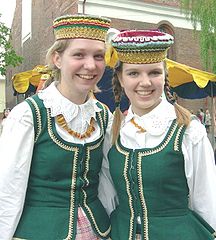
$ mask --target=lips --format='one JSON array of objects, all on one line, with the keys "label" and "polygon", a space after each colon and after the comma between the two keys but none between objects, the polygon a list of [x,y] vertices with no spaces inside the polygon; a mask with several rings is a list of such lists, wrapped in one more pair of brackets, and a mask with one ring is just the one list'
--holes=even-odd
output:
[{"label": "lips", "polygon": [[91,80],[95,78],[97,76],[95,75],[86,75],[82,74],[78,74],[76,75],[83,79],[87,80]]},{"label": "lips", "polygon": [[152,94],[153,90],[147,90],[149,91],[144,90],[146,91],[142,90],[137,90],[136,93],[141,96],[148,96]]}]

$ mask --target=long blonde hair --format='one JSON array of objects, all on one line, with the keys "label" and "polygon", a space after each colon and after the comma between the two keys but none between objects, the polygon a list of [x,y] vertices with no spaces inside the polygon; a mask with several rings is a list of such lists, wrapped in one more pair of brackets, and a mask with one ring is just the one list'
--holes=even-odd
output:
[{"label": "long blonde hair", "polygon": [[[119,135],[121,124],[123,117],[123,115],[120,109],[120,103],[123,92],[118,76],[118,74],[122,71],[122,67],[123,63],[122,62],[118,62],[118,63],[114,69],[112,82],[113,88],[114,97],[116,106],[116,108],[114,112],[114,116],[112,128],[112,143],[114,144],[117,139]],[[165,80],[164,91],[167,101],[173,105],[174,106],[177,118],[177,122],[179,126],[182,125],[188,126],[190,124],[191,118],[191,113],[186,109],[178,104],[177,104],[176,100],[170,91],[170,87],[169,83],[167,67],[166,66],[166,62],[164,62],[165,76]]]}]

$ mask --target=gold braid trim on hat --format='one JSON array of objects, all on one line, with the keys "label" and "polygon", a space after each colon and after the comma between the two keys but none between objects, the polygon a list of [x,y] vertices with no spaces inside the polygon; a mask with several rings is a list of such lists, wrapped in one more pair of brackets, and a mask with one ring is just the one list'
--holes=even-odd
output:
[{"label": "gold braid trim on hat", "polygon": [[95,28],[91,28],[89,31],[89,28],[83,27],[74,27],[72,28],[64,28],[57,30],[55,34],[56,36],[56,40],[62,39],[79,38],[85,38],[92,39],[96,40],[105,41],[106,32],[104,30]]},{"label": "gold braid trim on hat", "polygon": [[165,50],[161,51],[153,51],[147,52],[149,51],[131,52],[127,52],[121,51],[123,52],[118,51],[118,57],[121,62],[132,64],[136,64],[151,63],[156,63],[164,61],[167,55],[167,51]]}]

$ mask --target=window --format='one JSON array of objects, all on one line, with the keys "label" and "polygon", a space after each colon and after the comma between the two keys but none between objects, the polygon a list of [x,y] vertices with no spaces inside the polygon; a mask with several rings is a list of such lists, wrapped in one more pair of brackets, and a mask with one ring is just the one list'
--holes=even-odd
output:
[{"label": "window", "polygon": [[32,17],[32,0],[22,0],[22,43],[24,43],[27,39],[31,37],[31,33]]},{"label": "window", "polygon": [[[174,32],[172,28],[167,24],[161,24],[158,29],[163,32],[167,33],[173,36],[174,38]],[[170,59],[175,60],[175,44],[172,46],[171,47],[169,51],[168,52],[168,56],[166,56]]]}]

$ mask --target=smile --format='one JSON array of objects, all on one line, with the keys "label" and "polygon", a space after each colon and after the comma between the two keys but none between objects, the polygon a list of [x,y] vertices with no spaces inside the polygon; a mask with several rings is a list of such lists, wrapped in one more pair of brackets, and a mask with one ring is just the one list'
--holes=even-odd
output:
[{"label": "smile", "polygon": [[76,74],[81,78],[87,80],[89,80],[94,79],[96,75],[86,75]]},{"label": "smile", "polygon": [[152,94],[153,91],[152,90],[150,91],[141,91],[137,90],[136,93],[141,96],[147,96],[151,94]]}]

